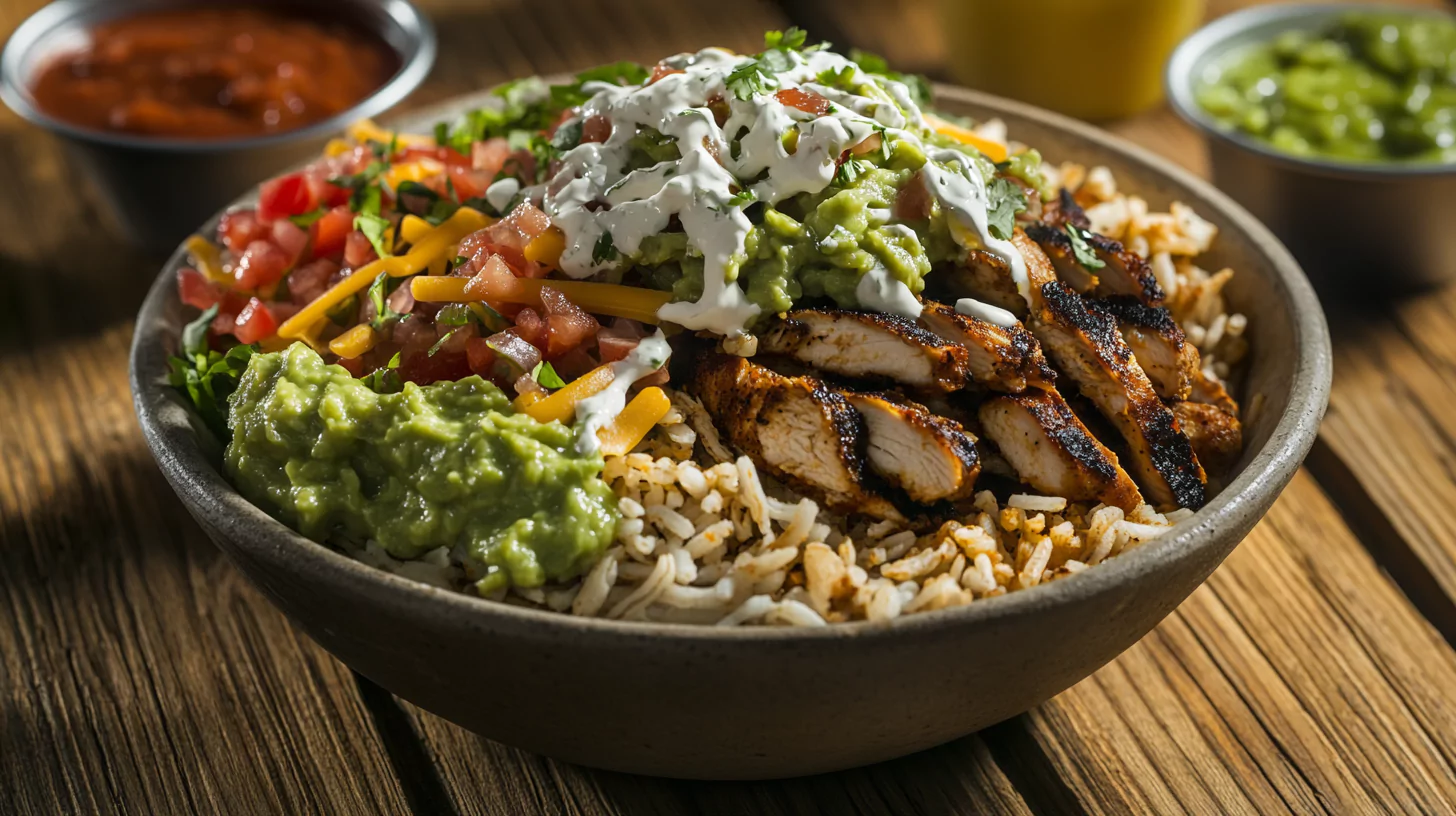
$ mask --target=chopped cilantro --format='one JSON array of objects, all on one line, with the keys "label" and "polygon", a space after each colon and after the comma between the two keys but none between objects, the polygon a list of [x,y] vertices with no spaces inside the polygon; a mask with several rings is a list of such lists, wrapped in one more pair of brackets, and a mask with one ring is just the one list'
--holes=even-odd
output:
[{"label": "chopped cilantro", "polygon": [[563,388],[566,384],[557,373],[549,362],[543,361],[535,366],[531,373],[532,378],[540,385],[546,388]]},{"label": "chopped cilantro", "polygon": [[757,200],[757,194],[751,189],[743,189],[726,202],[726,206],[730,208],[737,207],[745,207]]},{"label": "chopped cilantro", "polygon": [[368,212],[359,212],[354,219],[354,228],[360,230],[369,241],[380,258],[392,257],[390,234],[391,225],[389,220],[377,214]]},{"label": "chopped cilantro", "polygon": [[348,176],[329,178],[329,184],[351,190],[349,205],[354,212],[371,212],[378,215],[380,204],[380,188],[378,182],[379,176],[388,170],[389,165],[381,161],[373,161],[362,172]]},{"label": "chopped cilantro", "polygon": [[361,379],[364,384],[372,390],[378,393],[391,393],[399,391],[403,386],[397,371],[400,364],[400,353],[396,352],[384,367],[375,370]]},{"label": "chopped cilantro", "polygon": [[1008,241],[1014,232],[1016,214],[1027,209],[1027,203],[1021,188],[1012,182],[998,176],[987,186],[987,199],[988,227],[993,236]]},{"label": "chopped cilantro", "polygon": [[322,206],[310,212],[292,216],[289,216],[289,220],[298,227],[306,229],[325,215],[330,209],[326,206]]},{"label": "chopped cilantro", "polygon": [[228,398],[235,389],[252,356],[259,348],[255,345],[238,345],[224,352],[211,349],[208,342],[208,331],[219,310],[215,304],[185,326],[181,334],[181,355],[169,358],[169,384],[185,393],[203,421],[225,443],[231,435],[228,425]]},{"label": "chopped cilantro", "polygon": [[604,262],[617,260],[620,254],[614,244],[613,234],[609,231],[604,231],[593,248],[592,259],[593,264],[600,264]]},{"label": "chopped cilantro", "polygon": [[852,48],[849,58],[868,73],[905,84],[912,100],[917,106],[924,107],[931,101],[932,93],[928,80],[922,76],[914,74],[905,74],[892,70],[884,58],[875,54]]},{"label": "chopped cilantro", "polygon": [[[401,183],[397,192],[396,208],[402,212],[409,212],[418,215],[432,225],[437,226],[456,212],[460,206],[453,201],[445,198],[419,182],[407,180]],[[406,207],[407,197],[423,201],[425,205],[422,210],[418,206]]]},{"label": "chopped cilantro", "polygon": [[752,60],[740,66],[730,73],[726,80],[726,87],[740,100],[748,100],[757,95],[766,93],[776,87],[776,80],[767,74],[758,60]]},{"label": "chopped cilantro", "polygon": [[1086,242],[1081,230],[1072,224],[1065,224],[1064,229],[1070,239],[1075,260],[1088,271],[1104,268],[1105,262],[1100,259]]},{"label": "chopped cilantro", "polygon": [[766,49],[776,49],[783,48],[796,50],[802,48],[807,38],[807,33],[796,26],[791,26],[788,30],[782,31],[769,30],[765,32],[764,39]]},{"label": "chopped cilantro", "polygon": [[476,319],[468,304],[460,303],[451,303],[441,308],[436,316],[435,321],[438,325],[457,326],[467,325],[472,319]]},{"label": "chopped cilantro", "polygon": [[873,168],[871,164],[863,160],[851,158],[841,163],[836,170],[832,184],[841,187],[849,187],[866,173]]},{"label": "chopped cilantro", "polygon": [[448,332],[439,338],[435,344],[431,346],[427,353],[427,357],[433,357],[443,346],[460,329],[456,328]]},{"label": "chopped cilantro", "polygon": [[558,152],[565,152],[575,147],[580,143],[583,129],[583,122],[580,118],[576,118],[558,127],[550,141],[551,147]]},{"label": "chopped cilantro", "polygon": [[387,290],[391,276],[383,272],[372,282],[367,295],[374,308],[374,316],[370,323],[371,327],[376,330],[380,330],[391,321],[407,319],[408,315],[396,312],[388,305]]}]

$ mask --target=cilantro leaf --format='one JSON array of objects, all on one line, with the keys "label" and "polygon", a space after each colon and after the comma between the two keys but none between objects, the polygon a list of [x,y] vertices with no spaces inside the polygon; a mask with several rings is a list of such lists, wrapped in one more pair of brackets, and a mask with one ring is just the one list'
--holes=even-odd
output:
[{"label": "cilantro leaf", "polygon": [[726,206],[730,208],[737,207],[746,207],[750,204],[758,200],[757,194],[751,189],[745,188],[731,198],[726,202]]},{"label": "cilantro leaf", "polygon": [[551,147],[558,152],[564,152],[576,147],[581,141],[583,126],[583,122],[580,118],[576,118],[558,127],[550,141]]},{"label": "cilantro leaf", "polygon": [[1098,258],[1094,251],[1087,243],[1079,228],[1071,224],[1065,224],[1064,229],[1070,239],[1074,257],[1078,263],[1088,270],[1096,270],[1105,267],[1105,262]]},{"label": "cilantro leaf", "polygon": [[466,325],[476,318],[468,304],[460,303],[451,303],[442,307],[436,316],[435,321],[437,325],[462,326]]},{"label": "cilantro leaf", "polygon": [[796,26],[792,26],[784,31],[766,31],[764,37],[766,49],[777,49],[782,48],[796,50],[802,48],[807,38],[807,33]]},{"label": "cilantro leaf", "polygon": [[387,288],[391,277],[383,271],[370,285],[367,295],[373,307],[374,315],[370,322],[370,326],[377,331],[383,329],[385,325],[392,321],[401,321],[408,318],[408,313],[400,313],[393,310],[388,304],[388,295]]},{"label": "cilantro leaf", "polygon": [[396,352],[384,367],[375,370],[361,379],[366,386],[377,393],[392,393],[401,390],[402,382],[397,371],[400,364],[400,353]]},{"label": "cilantro leaf", "polygon": [[549,362],[543,361],[535,366],[531,373],[532,378],[540,385],[546,388],[563,388],[566,384],[557,373]]},{"label": "cilantro leaf", "polygon": [[361,212],[354,218],[354,228],[360,230],[369,241],[380,258],[392,257],[392,252],[390,246],[391,240],[388,234],[391,228],[389,220],[373,213]]},{"label": "cilantro leaf", "polygon": [[867,162],[859,159],[848,159],[840,164],[836,170],[832,183],[837,186],[849,187],[874,167]]},{"label": "cilantro leaf", "polygon": [[380,207],[380,188],[377,178],[388,170],[389,165],[381,161],[373,161],[365,169],[357,174],[329,179],[330,184],[351,190],[349,205],[354,212],[371,212],[378,215]]},{"label": "cilantro leaf", "polygon": [[593,248],[592,259],[593,264],[600,264],[604,262],[617,260],[621,255],[614,244],[613,234],[609,231],[604,231]]},{"label": "cilantro leaf", "polygon": [[258,351],[257,345],[235,346],[224,353],[211,349],[208,343],[208,330],[219,309],[215,304],[185,327],[181,335],[182,355],[169,358],[169,384],[184,392],[206,426],[225,443],[231,435],[228,425],[228,398],[233,392],[252,355]]},{"label": "cilantro leaf", "polygon": [[433,357],[443,346],[459,329],[455,328],[439,338],[436,342],[427,352],[427,357]]},{"label": "cilantro leaf", "polygon": [[777,87],[777,81],[766,73],[759,60],[755,59],[741,65],[730,73],[726,80],[726,87],[740,100],[748,100],[757,95],[763,94]]},{"label": "cilantro leaf", "polygon": [[326,206],[321,206],[310,212],[297,215],[289,216],[289,220],[298,227],[306,229],[323,217],[330,209]]},{"label": "cilantro leaf", "polygon": [[987,187],[987,196],[988,228],[992,235],[1003,240],[1010,240],[1014,231],[1016,214],[1027,209],[1027,204],[1024,194],[1019,186],[1003,178],[998,176]]},{"label": "cilantro leaf", "polygon": [[833,88],[849,89],[851,81],[855,73],[853,68],[849,66],[844,66],[837,69],[826,69],[820,72],[816,77],[818,84]]},{"label": "cilantro leaf", "polygon": [[911,98],[917,106],[924,107],[931,101],[932,93],[929,82],[925,77],[914,74],[905,74],[892,70],[886,60],[881,56],[857,49],[852,49],[849,55],[850,59],[866,72],[905,84]]},{"label": "cilantro leaf", "polygon": [[[397,191],[396,206],[397,210],[418,215],[432,225],[438,226],[455,213],[461,207],[453,201],[445,198],[419,182],[408,180],[401,182]],[[426,204],[422,209],[417,204],[422,201]]]}]

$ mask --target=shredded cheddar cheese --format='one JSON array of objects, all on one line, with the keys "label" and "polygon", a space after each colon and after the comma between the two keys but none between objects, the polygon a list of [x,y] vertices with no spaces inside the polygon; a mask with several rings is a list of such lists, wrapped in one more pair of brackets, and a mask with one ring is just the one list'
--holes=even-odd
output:
[{"label": "shredded cheddar cheese", "polygon": [[643,389],[622,411],[610,425],[597,432],[603,456],[620,456],[629,453],[667,413],[671,407],[670,401],[662,389],[654,386]]},{"label": "shredded cheddar cheese", "polygon": [[464,237],[488,225],[491,219],[474,209],[462,207],[447,220],[419,238],[406,254],[376,260],[358,269],[311,302],[279,327],[278,334],[284,338],[303,339],[310,329],[320,328],[330,309],[366,288],[382,272],[394,277],[403,277],[421,272],[433,261],[445,254]]},{"label": "shredded cheddar cheese", "polygon": [[548,396],[523,408],[523,412],[542,423],[557,421],[567,424],[574,419],[576,404],[600,392],[611,384],[615,377],[615,370],[611,364],[606,364],[596,368]]},{"label": "shredded cheddar cheese", "polygon": [[927,124],[935,131],[962,143],[972,145],[994,163],[999,163],[1007,160],[1009,153],[1007,145],[992,140],[982,136],[969,129],[928,114],[924,116]]},{"label": "shredded cheddar cheese", "polygon": [[378,340],[377,334],[371,326],[364,324],[360,324],[345,332],[329,343],[329,349],[341,358],[348,359],[356,358],[372,349]]},{"label": "shredded cheddar cheese", "polygon": [[527,244],[523,251],[527,260],[545,265],[554,268],[558,267],[560,258],[565,248],[565,235],[559,228],[551,227],[543,232]]},{"label": "shredded cheddar cheese", "polygon": [[231,285],[234,279],[223,270],[220,251],[218,247],[210,241],[199,235],[193,235],[185,241],[185,246],[192,259],[193,264],[200,273],[211,282]]},{"label": "shredded cheddar cheese", "polygon": [[546,394],[541,391],[527,391],[518,395],[516,399],[512,401],[512,408],[518,413],[525,412],[527,408],[541,401],[546,398]]}]

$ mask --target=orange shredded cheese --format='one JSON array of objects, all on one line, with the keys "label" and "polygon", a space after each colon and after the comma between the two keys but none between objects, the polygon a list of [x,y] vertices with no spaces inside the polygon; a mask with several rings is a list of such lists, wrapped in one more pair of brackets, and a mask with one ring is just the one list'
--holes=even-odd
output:
[{"label": "orange shredded cheese", "polygon": [[935,131],[965,144],[973,146],[994,163],[1005,162],[1009,154],[1007,145],[1000,143],[979,135],[967,128],[931,115],[925,115],[926,123]]},{"label": "orange shredded cheese", "polygon": [[320,327],[329,310],[353,295],[366,289],[381,272],[394,277],[402,277],[417,274],[469,234],[485,227],[490,223],[490,218],[475,210],[462,207],[448,219],[415,241],[409,251],[403,255],[379,259],[361,267],[311,302],[279,327],[278,334],[284,338],[302,339],[311,328]]},{"label": "orange shredded cheese", "polygon": [[518,396],[512,403],[512,408],[518,413],[525,412],[527,408],[541,401],[546,398],[546,394],[541,391],[526,391]]},{"label": "orange shredded cheese", "polygon": [[234,279],[223,270],[220,251],[214,243],[199,235],[192,235],[185,241],[185,247],[192,259],[193,265],[205,278],[215,283],[232,284]]},{"label": "orange shredded cheese", "polygon": [[341,358],[348,359],[356,358],[372,349],[378,340],[377,334],[372,327],[366,324],[358,324],[329,342],[329,349]]},{"label": "orange shredded cheese", "polygon": [[554,420],[564,423],[570,422],[574,417],[577,403],[599,393],[612,383],[615,377],[615,372],[612,364],[604,364],[583,375],[550,395],[524,407],[523,412],[540,422],[547,423]]},{"label": "orange shredded cheese", "polygon": [[631,451],[668,412],[671,406],[670,400],[660,387],[646,387],[632,399],[610,425],[598,431],[598,438],[603,456],[622,456]]},{"label": "orange shredded cheese", "polygon": [[559,267],[559,260],[565,248],[565,235],[559,228],[551,227],[540,234],[529,242],[523,250],[525,257],[530,261],[542,264],[554,268]]},{"label": "orange shredded cheese", "polygon": [[[634,319],[645,323],[657,324],[657,310],[672,299],[670,293],[639,287],[593,282],[519,278],[503,291],[490,293],[489,301],[519,304],[541,309],[540,290],[543,285],[556,288],[575,304],[589,313]],[[473,302],[487,299],[466,294],[465,287],[469,279],[461,277],[420,277],[411,281],[412,293],[416,300],[428,302]]]}]

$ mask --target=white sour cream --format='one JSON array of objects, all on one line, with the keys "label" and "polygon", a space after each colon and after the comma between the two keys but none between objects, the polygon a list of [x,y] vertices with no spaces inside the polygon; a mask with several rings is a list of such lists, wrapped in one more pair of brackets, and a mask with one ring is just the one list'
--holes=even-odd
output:
[{"label": "white sour cream", "polygon": [[576,422],[579,429],[577,448],[580,453],[593,453],[600,449],[598,431],[610,424],[626,407],[626,394],[634,383],[665,365],[671,354],[671,347],[659,329],[654,335],[643,338],[627,357],[612,364],[614,378],[607,387],[593,396],[580,401],[576,406]]},{"label": "white sour cream", "polygon": [[[664,320],[726,336],[741,336],[760,311],[735,280],[751,225],[741,206],[728,204],[742,190],[752,191],[756,200],[774,203],[802,193],[818,193],[831,184],[842,152],[875,134],[920,145],[918,134],[926,132],[925,120],[903,83],[869,76],[851,61],[827,50],[782,52],[789,67],[768,77],[767,89],[742,100],[728,85],[729,75],[754,59],[711,48],[664,61],[681,71],[640,86],[590,85],[594,95],[580,108],[581,117],[604,116],[612,125],[605,142],[581,144],[564,154],[557,175],[525,191],[566,235],[559,268],[572,278],[587,278],[620,264],[622,257],[637,254],[645,238],[665,232],[675,216],[687,238],[688,253],[704,260],[704,291],[699,301],[666,304],[657,313]],[[925,182],[956,228],[975,230],[977,244],[1006,257],[1025,295],[1025,266],[1011,244],[988,235],[985,186],[969,158],[953,150],[926,150]],[[879,266],[862,276],[855,292],[865,308],[913,316],[921,310],[908,288]],[[648,127],[675,141],[681,158],[629,171],[633,137]],[[776,91],[799,88],[830,100],[830,110],[818,116],[779,102]],[[818,83],[826,70],[846,77],[854,92]],[[730,112],[720,128],[707,103],[723,99]],[[877,224],[891,220],[888,209],[869,214]],[[792,154],[783,142],[791,130],[797,133]],[[740,147],[736,159],[729,147],[735,139]]]},{"label": "white sour cream", "polygon": [[1020,323],[1014,314],[1002,308],[971,298],[961,298],[955,302],[955,310],[960,314],[978,319],[1005,328],[1012,327]]}]

